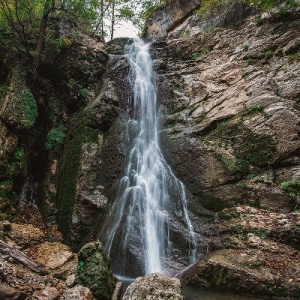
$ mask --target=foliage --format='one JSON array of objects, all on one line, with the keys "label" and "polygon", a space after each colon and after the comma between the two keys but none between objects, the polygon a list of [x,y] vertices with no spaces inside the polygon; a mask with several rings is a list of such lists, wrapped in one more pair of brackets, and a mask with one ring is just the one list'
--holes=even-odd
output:
[{"label": "foliage", "polygon": [[260,105],[255,105],[251,107],[247,110],[248,113],[263,112],[264,110],[264,106]]},{"label": "foliage", "polygon": [[207,54],[209,51],[206,47],[205,49],[200,50],[199,52],[195,53],[192,55],[192,59],[195,60],[200,57]]},{"label": "foliage", "polygon": [[[206,18],[211,15],[216,14],[220,14],[224,12],[224,10],[228,9],[236,4],[238,0],[203,0],[199,9],[197,12],[202,18]],[[283,12],[289,9],[300,6],[297,0],[241,0],[246,4],[254,8],[266,11],[270,11],[272,8],[280,6],[280,11]],[[260,25],[262,22],[260,15],[255,21],[256,25]]]},{"label": "foliage", "polygon": [[9,87],[6,85],[0,85],[0,98],[1,98],[6,95],[9,90]]},{"label": "foliage", "polygon": [[25,78],[26,74],[24,70],[21,66],[17,66],[13,72],[13,76],[12,81],[14,85],[14,91],[15,89],[14,97],[9,103],[11,116],[13,116],[16,122],[23,128],[27,129],[31,128],[35,121],[37,117],[38,113],[38,109],[36,101],[33,95],[26,85]]},{"label": "foliage", "polygon": [[66,136],[64,132],[65,131],[65,127],[62,125],[60,125],[60,126],[53,129],[49,132],[47,136],[47,140],[45,145],[47,150],[50,150],[59,151],[61,147],[64,142]]},{"label": "foliage", "polygon": [[[271,163],[276,152],[276,147],[272,138],[266,135],[258,134],[251,131],[243,125],[242,121],[235,123],[228,121],[219,121],[216,127],[207,138],[211,141],[213,141],[212,146],[214,149],[214,154],[219,161],[229,170],[235,173],[239,176],[245,176],[249,174],[249,170],[252,173],[259,168],[261,168]],[[254,112],[262,110],[261,106],[254,106]],[[225,150],[232,155],[225,155],[224,149]]]},{"label": "foliage", "polygon": [[266,58],[270,58],[273,54],[273,51],[269,50],[267,50],[267,52],[266,50],[264,54]]},{"label": "foliage", "polygon": [[248,51],[249,47],[248,43],[247,45],[246,43],[244,46],[243,44],[244,51]]},{"label": "foliage", "polygon": [[280,185],[283,190],[287,191],[292,198],[296,200],[296,202],[295,209],[299,209],[300,206],[299,199],[297,203],[297,199],[300,195],[300,178],[295,178],[288,181],[282,182],[281,185]]},{"label": "foliage", "polygon": [[197,12],[202,18],[206,18],[210,15],[214,14],[218,14],[222,12],[224,7],[225,6],[230,5],[230,0],[203,0],[199,9]]},{"label": "foliage", "polygon": [[249,65],[254,64],[255,60],[253,58],[249,57],[247,59],[247,64]]},{"label": "foliage", "polygon": [[34,123],[38,114],[38,111],[37,104],[32,94],[28,89],[29,88],[24,88],[24,90],[19,93],[18,96],[17,95],[20,105],[17,109],[18,111],[19,109],[19,114],[21,117],[20,121],[22,125],[26,128],[31,128]]}]

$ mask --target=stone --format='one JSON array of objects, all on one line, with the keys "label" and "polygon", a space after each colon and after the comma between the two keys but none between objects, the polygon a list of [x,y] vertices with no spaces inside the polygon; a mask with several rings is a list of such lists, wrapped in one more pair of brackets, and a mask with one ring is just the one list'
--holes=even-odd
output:
[{"label": "stone", "polygon": [[[296,278],[300,271],[299,266],[299,262],[296,262],[287,255],[277,256],[274,266],[274,257],[267,252],[256,250],[238,251],[230,249],[227,250],[220,250],[212,252],[196,264],[185,271],[181,277],[182,284],[193,285],[204,288],[232,291],[238,293],[249,293],[263,296],[267,295],[274,296],[280,291],[281,295],[287,297],[296,295],[299,286],[292,284],[289,280],[291,277]],[[282,264],[287,272],[287,276],[283,278],[278,278],[278,264]]]},{"label": "stone", "polygon": [[32,294],[33,299],[38,300],[56,300],[60,298],[60,294],[58,290],[54,287],[45,287],[45,289],[43,290],[39,290],[35,291],[33,295]]},{"label": "stone", "polygon": [[91,242],[86,244],[82,247],[78,253],[78,258],[79,262],[77,267],[75,283],[81,285],[88,287],[97,299],[106,300],[110,300],[115,288],[116,280],[112,273],[110,262],[105,250],[104,246],[99,242]]},{"label": "stone", "polygon": [[39,228],[38,228],[31,224],[20,224],[12,223],[11,225],[11,229],[9,232],[9,237],[15,242],[19,245],[33,246],[34,245],[45,240],[45,232]]},{"label": "stone", "polygon": [[121,300],[122,290],[122,282],[118,282],[115,287],[115,289],[113,294],[111,298],[111,300]]},{"label": "stone", "polygon": [[181,285],[179,279],[175,278],[171,278],[165,275],[156,273],[154,273],[141,277],[137,278],[134,282],[129,285],[123,297],[123,300],[141,300],[145,299],[151,300],[149,299],[165,300],[169,299],[176,300],[183,300],[184,298],[181,292]]},{"label": "stone", "polygon": [[58,268],[62,266],[73,257],[73,254],[68,246],[59,242],[45,242],[29,249],[25,252],[29,255],[36,261],[43,265],[49,270],[53,270]]},{"label": "stone", "polygon": [[66,289],[62,297],[60,298],[63,300],[94,300],[93,295],[89,289],[80,285],[76,285],[76,286],[70,289]]},{"label": "stone", "polygon": [[9,300],[14,300],[21,299],[22,293],[16,289],[3,284],[4,283],[0,283],[0,299]]},{"label": "stone", "polygon": [[68,287],[73,287],[75,283],[75,274],[71,274],[66,280],[65,282]]}]

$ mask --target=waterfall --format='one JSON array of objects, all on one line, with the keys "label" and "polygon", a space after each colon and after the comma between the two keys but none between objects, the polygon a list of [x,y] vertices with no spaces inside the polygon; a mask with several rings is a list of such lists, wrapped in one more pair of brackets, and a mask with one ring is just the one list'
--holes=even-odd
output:
[{"label": "waterfall", "polygon": [[[137,38],[128,48],[127,57],[130,67],[129,81],[132,88],[132,95],[128,104],[128,118],[126,127],[125,142],[128,152],[123,173],[117,184],[117,196],[108,216],[102,235],[108,252],[111,256],[114,272],[126,276],[130,274],[141,275],[154,272],[171,273],[173,261],[183,256],[189,265],[195,261],[196,244],[194,230],[188,214],[186,196],[184,186],[175,176],[163,156],[159,144],[157,106],[157,94],[152,62],[149,52],[149,45]],[[174,228],[183,228],[184,235],[177,232]]]}]

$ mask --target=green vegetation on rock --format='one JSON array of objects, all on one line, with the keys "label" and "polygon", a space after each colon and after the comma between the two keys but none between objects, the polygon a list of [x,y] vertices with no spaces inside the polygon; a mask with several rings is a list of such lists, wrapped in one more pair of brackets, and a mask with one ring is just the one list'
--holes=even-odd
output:
[{"label": "green vegetation on rock", "polygon": [[282,182],[280,186],[281,186],[282,189],[288,192],[291,197],[295,200],[295,205],[294,209],[299,209],[300,207],[300,198],[299,200],[300,194],[300,178],[295,178],[288,181]]},{"label": "green vegetation on rock", "polygon": [[110,262],[105,250],[104,246],[99,242],[90,242],[82,247],[78,254],[78,261],[79,261],[76,273],[76,283],[87,287],[91,290],[93,294],[97,299],[106,300],[110,300],[117,282],[115,278],[112,273]]},{"label": "green vegetation on rock", "polygon": [[61,149],[61,145],[62,146],[66,136],[64,132],[65,131],[65,127],[62,125],[60,125],[60,126],[53,129],[48,133],[47,138],[46,145],[45,145],[47,150],[51,150],[58,151]]},{"label": "green vegetation on rock", "polygon": [[26,85],[26,79],[25,81],[26,75],[25,71],[22,66],[18,66],[14,69],[13,74],[12,81],[14,89],[14,96],[10,100],[7,106],[7,113],[9,116],[9,118],[13,118],[15,123],[19,124],[21,128],[28,129],[33,126],[38,114],[38,109],[36,101],[33,95]]},{"label": "green vegetation on rock", "polygon": [[[213,141],[212,146],[215,155],[218,160],[222,162],[225,167],[229,170],[243,176],[250,174],[250,167],[259,168],[266,166],[272,162],[276,150],[275,143],[272,138],[266,135],[255,133],[246,128],[241,121],[238,122],[222,121],[217,124],[216,129],[211,132],[205,139]],[[259,112],[264,108],[257,105],[252,108],[250,112]],[[220,151],[222,148],[232,154],[230,156],[226,156],[223,151]]]},{"label": "green vegetation on rock", "polygon": [[80,165],[80,161],[82,152],[82,144],[89,142],[97,142],[100,131],[97,125],[93,123],[91,116],[83,110],[81,110],[74,116],[69,129],[65,144],[65,150],[62,156],[58,181],[58,196],[57,200],[58,216],[58,221],[60,229],[62,232],[66,243],[70,244],[71,240],[70,235],[70,229],[72,222],[72,217],[73,209],[76,197],[77,178]]}]

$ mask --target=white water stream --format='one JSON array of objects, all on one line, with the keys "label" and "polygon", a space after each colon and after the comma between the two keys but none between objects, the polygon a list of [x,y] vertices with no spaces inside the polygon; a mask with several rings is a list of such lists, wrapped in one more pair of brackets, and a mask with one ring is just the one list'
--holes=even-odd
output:
[{"label": "white water stream", "polygon": [[[130,66],[130,75],[129,79],[132,87],[132,96],[128,105],[129,118],[126,127],[126,141],[129,151],[122,177],[119,181],[117,197],[110,211],[108,218],[109,225],[105,239],[107,249],[110,254],[114,251],[120,259],[117,267],[113,267],[121,275],[126,275],[127,271],[122,269],[130,268],[130,265],[125,267],[125,262],[131,256],[135,257],[135,263],[140,265],[140,270],[145,274],[156,272],[167,273],[167,262],[172,264],[176,243],[171,238],[171,223],[175,213],[172,212],[173,202],[177,201],[177,206],[180,210],[180,222],[187,232],[180,244],[184,244],[184,255],[188,256],[187,260],[192,264],[195,260],[195,243],[193,227],[188,213],[184,186],[175,176],[165,160],[160,149],[158,133],[157,98],[155,77],[152,66],[152,62],[149,52],[149,44],[145,44],[142,40],[136,39],[128,50],[127,56]],[[111,261],[114,265],[114,256]]]}]

